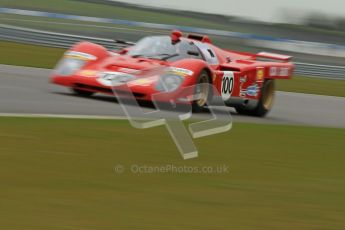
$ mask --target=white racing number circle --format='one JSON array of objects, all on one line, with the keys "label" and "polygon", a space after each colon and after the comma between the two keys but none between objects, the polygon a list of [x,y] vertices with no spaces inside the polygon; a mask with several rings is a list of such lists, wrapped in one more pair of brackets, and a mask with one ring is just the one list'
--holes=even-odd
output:
[{"label": "white racing number circle", "polygon": [[234,73],[230,71],[225,71],[222,80],[221,89],[221,93],[223,101],[229,100],[233,91],[234,85]]}]

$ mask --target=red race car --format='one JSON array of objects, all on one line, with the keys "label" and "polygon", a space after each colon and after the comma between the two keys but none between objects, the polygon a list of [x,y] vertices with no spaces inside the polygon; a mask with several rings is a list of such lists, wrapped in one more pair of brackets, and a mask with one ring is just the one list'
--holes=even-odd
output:
[{"label": "red race car", "polygon": [[[128,46],[118,51],[110,51],[99,45],[87,42],[80,42],[67,51],[53,72],[52,82],[70,88],[76,93],[83,96],[90,96],[95,93],[114,94],[114,86],[118,96],[125,97],[131,93],[137,100],[152,101],[152,96],[159,93],[164,94],[159,100],[164,101],[174,101],[178,103],[188,103],[192,105],[193,111],[199,112],[206,106],[208,101],[219,98],[228,106],[234,107],[238,113],[264,117],[272,107],[275,91],[275,79],[290,79],[293,73],[294,66],[290,61],[291,57],[277,54],[263,52],[258,54],[243,53],[222,49],[214,46],[208,36],[192,34],[184,38],[181,32],[174,30],[170,36],[153,36],[145,37],[135,44],[120,42]],[[195,93],[202,96],[188,100],[182,100],[180,94],[185,87],[194,87]],[[219,90],[216,93],[213,89]]]}]

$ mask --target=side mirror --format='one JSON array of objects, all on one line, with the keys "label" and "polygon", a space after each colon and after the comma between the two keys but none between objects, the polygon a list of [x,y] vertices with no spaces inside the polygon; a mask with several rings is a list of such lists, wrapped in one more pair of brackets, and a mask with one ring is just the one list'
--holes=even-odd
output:
[{"label": "side mirror", "polygon": [[130,49],[131,48],[125,48],[121,50],[118,52],[120,55],[124,55],[127,54]]},{"label": "side mirror", "polygon": [[177,30],[174,30],[171,34],[171,38],[172,44],[176,44],[176,43],[180,42],[180,38],[182,37],[182,32]]}]

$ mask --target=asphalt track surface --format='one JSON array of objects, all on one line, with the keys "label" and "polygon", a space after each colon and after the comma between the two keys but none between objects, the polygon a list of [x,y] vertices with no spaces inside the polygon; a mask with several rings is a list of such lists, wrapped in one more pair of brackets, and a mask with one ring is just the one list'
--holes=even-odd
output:
[{"label": "asphalt track surface", "polygon": [[[68,116],[81,115],[84,117],[108,117],[112,118],[124,117],[124,113],[120,105],[116,102],[114,97],[109,96],[97,95],[90,98],[84,98],[75,95],[65,88],[53,85],[49,83],[49,75],[52,70],[23,67],[0,65],[0,115],[12,114],[13,115],[31,115],[38,114]],[[275,103],[272,111],[264,118],[260,118],[237,115],[232,108],[222,107],[216,107],[215,109],[223,111],[230,111],[234,121],[234,125],[238,122],[263,123],[305,125],[309,126],[330,127],[345,128],[345,98],[341,97],[325,96],[284,92],[277,92]],[[199,116],[209,116],[206,113]],[[152,110],[149,106],[146,110]]]}]

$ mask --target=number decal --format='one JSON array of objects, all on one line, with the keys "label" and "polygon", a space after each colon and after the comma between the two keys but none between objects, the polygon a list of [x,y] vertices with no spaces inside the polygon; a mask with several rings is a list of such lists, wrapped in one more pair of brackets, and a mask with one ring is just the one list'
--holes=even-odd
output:
[{"label": "number decal", "polygon": [[234,85],[234,73],[229,71],[225,71],[223,76],[221,88],[221,92],[223,101],[229,100],[233,91]]}]

